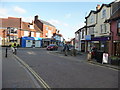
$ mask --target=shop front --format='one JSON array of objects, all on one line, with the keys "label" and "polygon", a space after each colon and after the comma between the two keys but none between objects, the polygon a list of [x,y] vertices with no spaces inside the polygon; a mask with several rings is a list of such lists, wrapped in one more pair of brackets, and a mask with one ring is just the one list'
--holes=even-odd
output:
[{"label": "shop front", "polygon": [[85,40],[82,40],[81,43],[81,52],[85,52]]},{"label": "shop front", "polygon": [[[95,37],[90,40],[94,41],[94,46],[98,48],[97,49],[108,53],[109,48],[108,50],[109,43],[110,37],[111,36],[103,37],[105,36],[101,37]],[[96,44],[95,42],[96,40]]]},{"label": "shop front", "polygon": [[51,38],[43,38],[42,42],[43,40],[43,45],[41,46],[46,47],[50,44],[52,44],[52,42]]},{"label": "shop front", "polygon": [[21,40],[21,47],[42,47],[42,38],[38,37],[22,37]]},{"label": "shop front", "polygon": [[90,51],[92,47],[95,47],[99,50],[106,52],[108,52],[109,49],[108,48],[110,37],[111,36],[108,36],[104,37],[106,36],[98,37],[92,37],[89,35],[86,36],[87,46],[87,51]]}]

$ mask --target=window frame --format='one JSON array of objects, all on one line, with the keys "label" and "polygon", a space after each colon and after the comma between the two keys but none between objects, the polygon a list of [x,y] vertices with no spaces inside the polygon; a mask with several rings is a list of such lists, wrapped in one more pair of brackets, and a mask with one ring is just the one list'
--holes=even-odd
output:
[{"label": "window frame", "polygon": [[106,9],[103,9],[102,12],[102,18],[106,18]]},{"label": "window frame", "polygon": [[47,32],[48,31],[48,27],[46,27]]},{"label": "window frame", "polygon": [[94,23],[94,17],[93,14],[90,18],[90,23]]},{"label": "window frame", "polygon": [[117,34],[120,35],[120,20],[118,20],[117,23]]}]

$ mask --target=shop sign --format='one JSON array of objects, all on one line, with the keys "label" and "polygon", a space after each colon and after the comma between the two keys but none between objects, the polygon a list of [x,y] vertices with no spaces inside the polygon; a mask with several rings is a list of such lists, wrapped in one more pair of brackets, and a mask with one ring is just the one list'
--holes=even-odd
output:
[{"label": "shop sign", "polygon": [[91,35],[86,35],[85,38],[85,40],[91,40]]}]

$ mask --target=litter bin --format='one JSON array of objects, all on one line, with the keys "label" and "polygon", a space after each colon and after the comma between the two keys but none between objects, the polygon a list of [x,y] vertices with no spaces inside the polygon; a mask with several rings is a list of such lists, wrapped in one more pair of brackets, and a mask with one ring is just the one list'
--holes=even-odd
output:
[{"label": "litter bin", "polygon": [[97,62],[102,63],[103,55],[104,52],[99,50],[95,53],[95,58]]}]

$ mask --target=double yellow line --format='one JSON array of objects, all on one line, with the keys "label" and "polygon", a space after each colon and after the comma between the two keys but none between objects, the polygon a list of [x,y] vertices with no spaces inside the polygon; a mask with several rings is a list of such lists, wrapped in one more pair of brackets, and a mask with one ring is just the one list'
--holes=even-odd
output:
[{"label": "double yellow line", "polygon": [[25,62],[15,55],[14,55],[20,63],[26,67],[29,71],[37,80],[43,87],[44,88],[47,90],[51,90],[52,89],[48,86],[50,85],[46,85],[48,84],[35,72],[30,66],[29,68],[29,65],[25,63]]}]

